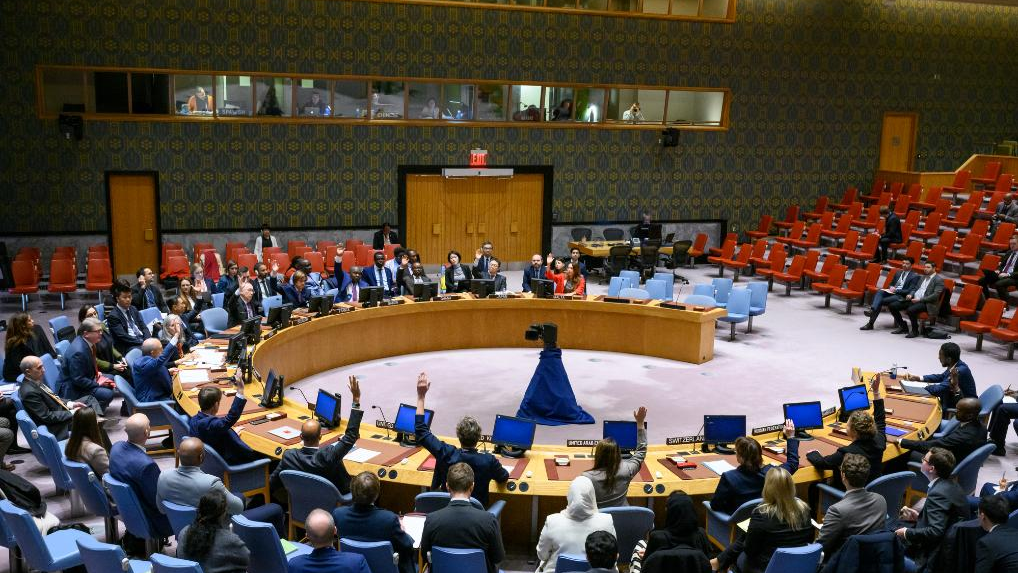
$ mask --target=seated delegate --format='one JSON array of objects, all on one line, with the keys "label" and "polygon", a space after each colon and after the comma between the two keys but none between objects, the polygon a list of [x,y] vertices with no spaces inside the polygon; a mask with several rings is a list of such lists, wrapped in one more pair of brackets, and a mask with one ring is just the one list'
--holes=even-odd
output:
[{"label": "seated delegate", "polygon": [[582,474],[591,480],[595,489],[598,509],[628,505],[626,495],[632,479],[638,474],[646,455],[647,441],[645,423],[647,408],[642,406],[632,413],[637,425],[637,447],[630,459],[623,459],[621,450],[615,440],[609,437],[602,440],[597,444],[594,454],[594,466]]},{"label": "seated delegate", "polygon": [[745,502],[759,497],[764,485],[766,475],[772,470],[779,467],[792,474],[798,469],[799,459],[798,453],[799,441],[794,437],[795,431],[794,423],[790,420],[786,420],[783,430],[786,441],[785,462],[779,466],[769,464],[763,466],[762,449],[757,439],[745,436],[737,438],[734,444],[736,453],[737,467],[722,474],[710,503],[714,511],[731,514]]}]

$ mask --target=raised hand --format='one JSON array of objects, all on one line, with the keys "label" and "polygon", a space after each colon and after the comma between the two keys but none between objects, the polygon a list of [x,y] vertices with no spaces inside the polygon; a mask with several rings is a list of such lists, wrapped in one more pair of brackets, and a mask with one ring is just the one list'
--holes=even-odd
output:
[{"label": "raised hand", "polygon": [[359,403],[361,394],[360,390],[359,381],[355,375],[350,375],[349,377],[348,386],[350,390],[353,397],[353,401],[356,403]]},{"label": "raised hand", "polygon": [[786,440],[794,437],[795,433],[795,427],[793,419],[786,419],[783,429],[783,433]]},{"label": "raised hand", "polygon": [[633,414],[635,419],[638,425],[638,428],[642,428],[647,414],[647,408],[644,406],[640,406]]},{"label": "raised hand", "polygon": [[425,372],[421,372],[418,377],[417,384],[417,391],[418,397],[423,399],[430,387],[430,382]]}]

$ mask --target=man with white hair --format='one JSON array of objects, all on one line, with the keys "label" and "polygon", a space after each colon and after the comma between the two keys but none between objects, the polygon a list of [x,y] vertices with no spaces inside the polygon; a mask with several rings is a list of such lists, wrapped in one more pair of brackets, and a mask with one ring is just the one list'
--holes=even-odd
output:
[{"label": "man with white hair", "polygon": [[78,336],[74,339],[61,359],[63,372],[60,393],[65,399],[80,400],[91,395],[98,403],[99,407],[95,412],[101,416],[114,397],[115,385],[113,381],[100,373],[96,358],[96,346],[103,337],[102,323],[96,318],[85,318],[78,329]]},{"label": "man with white hair", "polygon": [[19,363],[24,379],[19,389],[19,397],[25,410],[36,425],[45,427],[60,441],[68,438],[73,411],[78,408],[89,407],[98,410],[99,406],[94,397],[88,395],[80,401],[63,400],[49,388],[44,380],[45,368],[40,358],[36,356],[27,356]]},{"label": "man with white hair", "polygon": [[165,328],[171,337],[165,348],[160,340],[156,338],[147,338],[141,346],[142,356],[136,359],[132,367],[133,385],[137,399],[142,402],[172,400],[172,374],[176,372],[176,368],[168,368],[167,364],[177,358],[180,320],[166,324]]}]

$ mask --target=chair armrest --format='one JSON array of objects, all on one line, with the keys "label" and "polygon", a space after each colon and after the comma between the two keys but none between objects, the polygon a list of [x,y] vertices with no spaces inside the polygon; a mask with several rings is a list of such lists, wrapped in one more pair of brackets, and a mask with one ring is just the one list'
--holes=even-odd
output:
[{"label": "chair armrest", "polygon": [[836,500],[840,500],[844,498],[846,494],[846,492],[838,489],[826,484],[820,483],[816,485],[820,491],[824,495],[828,495]]},{"label": "chair armrest", "polygon": [[731,515],[723,512],[717,511],[712,509],[710,501],[706,499],[703,503],[709,516],[721,521],[727,522],[731,519]]},{"label": "chair armrest", "polygon": [[499,518],[501,513],[507,503],[503,500],[498,500],[493,503],[487,508],[487,512],[493,515],[497,518]]},{"label": "chair armrest", "polygon": [[268,466],[271,461],[267,458],[262,459],[247,463],[233,466],[227,466],[226,471],[233,473],[243,473],[260,468],[262,466]]}]

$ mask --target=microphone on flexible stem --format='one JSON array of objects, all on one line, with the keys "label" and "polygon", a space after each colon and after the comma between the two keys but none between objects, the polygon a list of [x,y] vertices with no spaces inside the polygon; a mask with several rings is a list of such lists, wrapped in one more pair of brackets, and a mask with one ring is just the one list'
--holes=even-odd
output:
[{"label": "microphone on flexible stem", "polygon": [[371,405],[372,409],[377,409],[382,417],[384,424],[385,422],[386,436],[387,439],[391,439],[387,420],[382,409],[376,405]]},{"label": "microphone on flexible stem", "polygon": [[288,387],[291,391],[295,390],[299,392],[304,400],[305,400],[307,406],[310,411],[312,409],[311,404],[307,397],[299,387],[293,386]]},{"label": "microphone on flexible stem", "polygon": [[[709,453],[705,443],[701,443],[701,450],[699,453]],[[706,425],[702,424],[699,430],[694,434],[694,438],[697,436],[701,435],[701,431],[702,431]],[[692,453],[698,453],[694,447]]]}]

